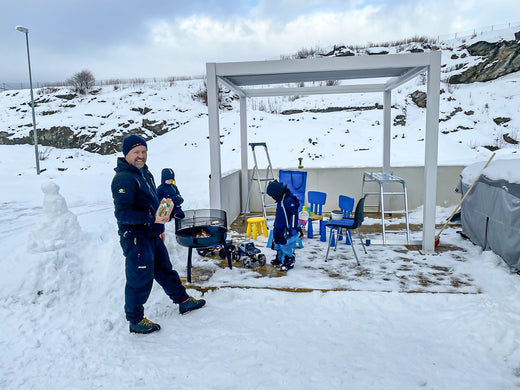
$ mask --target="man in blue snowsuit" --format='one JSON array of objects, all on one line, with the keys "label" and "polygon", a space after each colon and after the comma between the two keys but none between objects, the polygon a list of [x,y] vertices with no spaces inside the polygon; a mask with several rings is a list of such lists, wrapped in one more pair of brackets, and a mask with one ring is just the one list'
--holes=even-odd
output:
[{"label": "man in blue snowsuit", "polygon": [[277,257],[270,263],[274,265],[280,265],[280,270],[288,270],[293,268],[295,262],[294,251],[298,237],[298,223],[299,201],[284,184],[275,180],[270,182],[266,190],[267,194],[273,198],[277,204],[273,232],[273,239],[274,247],[277,251]]},{"label": "man in blue snowsuit", "polygon": [[155,216],[159,202],[153,177],[146,164],[147,156],[147,143],[142,137],[135,135],[130,135],[123,140],[122,148],[124,156],[118,158],[116,170],[111,187],[115,210],[115,214],[118,224],[121,246],[126,259],[125,313],[129,324],[129,331],[135,333],[149,333],[160,330],[160,326],[144,317],[144,306],[150,294],[154,279],[158,282],[173,302],[179,304],[179,310],[181,314],[200,308],[205,304],[205,300],[198,300],[188,295],[177,273],[172,267],[167,250],[164,244],[164,224],[170,220],[170,216]]}]

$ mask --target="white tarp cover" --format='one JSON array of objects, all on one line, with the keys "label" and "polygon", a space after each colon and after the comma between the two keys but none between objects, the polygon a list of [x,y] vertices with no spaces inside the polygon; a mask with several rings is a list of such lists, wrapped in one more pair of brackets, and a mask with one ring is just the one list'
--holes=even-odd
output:
[{"label": "white tarp cover", "polygon": [[493,161],[486,169],[482,171],[484,163],[478,163],[470,165],[462,171],[458,189],[465,194],[477,176],[477,182],[462,204],[461,209],[462,232],[470,238],[472,242],[480,246],[485,250],[490,249],[503,258],[506,263],[515,270],[520,270],[520,159]]}]

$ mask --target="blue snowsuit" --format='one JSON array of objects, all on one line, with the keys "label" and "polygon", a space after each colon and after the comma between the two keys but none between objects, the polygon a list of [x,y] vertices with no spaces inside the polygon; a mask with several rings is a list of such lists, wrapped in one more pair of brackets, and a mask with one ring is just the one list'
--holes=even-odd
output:
[{"label": "blue snowsuit", "polygon": [[182,302],[189,298],[177,272],[173,268],[166,248],[160,236],[164,231],[164,225],[155,223],[155,213],[159,203],[153,177],[146,164],[141,170],[127,163],[125,159],[120,157],[117,162],[116,173],[113,179],[111,187],[115,210],[115,214],[118,224],[121,246],[126,259],[125,311],[127,320],[133,323],[137,323],[141,321],[144,315],[144,306],[151,291],[154,279],[161,285],[167,295],[176,303]]},{"label": "blue snowsuit", "polygon": [[[164,198],[171,199],[174,205],[171,215],[177,219],[183,219],[185,215],[181,208],[181,205],[184,201],[175,183],[175,176],[174,171],[170,168],[164,168],[161,173],[161,183],[157,189],[157,193],[159,201]],[[167,184],[165,180],[173,180],[173,184]]]},{"label": "blue snowsuit", "polygon": [[267,189],[267,193],[276,201],[277,205],[273,230],[273,235],[274,249],[277,250],[277,259],[283,262],[288,257],[293,257],[294,251],[298,236],[298,223],[299,201],[290,191],[286,186],[278,182],[271,182]]}]

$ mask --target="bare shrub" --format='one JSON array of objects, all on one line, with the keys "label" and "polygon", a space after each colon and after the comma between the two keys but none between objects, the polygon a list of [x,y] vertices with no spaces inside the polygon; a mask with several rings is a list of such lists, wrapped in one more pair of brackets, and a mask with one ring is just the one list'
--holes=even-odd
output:
[{"label": "bare shrub", "polygon": [[39,150],[39,159],[40,161],[44,161],[48,159],[53,149],[52,147],[48,147],[43,150]]},{"label": "bare shrub", "polygon": [[134,87],[136,86],[143,85],[146,83],[146,80],[142,78],[135,78],[130,81],[130,85]]},{"label": "bare shrub", "polygon": [[123,84],[123,80],[119,79],[111,79],[100,82],[100,85],[116,85]]},{"label": "bare shrub", "polygon": [[73,88],[75,92],[81,94],[85,94],[93,87],[95,83],[95,79],[92,73],[88,70],[84,70],[78,73],[77,73],[71,78],[67,81]]},{"label": "bare shrub", "polygon": [[279,57],[283,60],[294,59],[302,59],[316,57],[323,56],[324,54],[324,50],[320,48],[316,47],[317,48],[303,48],[299,50],[296,54],[290,55],[282,55]]},{"label": "bare shrub", "polygon": [[59,91],[59,88],[55,87],[44,87],[40,89],[37,92],[38,95],[46,95],[55,93]]},{"label": "bare shrub", "polygon": [[207,85],[206,81],[204,81],[204,85],[198,91],[192,95],[192,99],[195,100],[201,101],[203,104],[207,105],[208,101],[207,96]]},{"label": "bare shrub", "polygon": [[[208,103],[208,99],[207,82],[205,79],[203,85],[197,92],[192,95],[192,99],[195,100],[201,101],[203,104],[207,105]],[[218,87],[218,98],[219,108],[222,103],[223,99],[222,94],[223,93],[222,88],[219,84]]]}]

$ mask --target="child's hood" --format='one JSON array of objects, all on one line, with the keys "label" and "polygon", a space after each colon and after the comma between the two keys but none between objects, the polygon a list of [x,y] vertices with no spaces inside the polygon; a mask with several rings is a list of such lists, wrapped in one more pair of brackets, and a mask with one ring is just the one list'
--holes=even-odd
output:
[{"label": "child's hood", "polygon": [[281,201],[283,195],[287,190],[287,186],[286,188],[285,184],[281,183],[276,180],[270,182],[266,190],[267,194],[270,196],[277,202]]},{"label": "child's hood", "polygon": [[170,168],[166,168],[162,170],[161,175],[161,183],[164,184],[166,180],[174,180],[175,182],[175,175],[174,171]]}]

